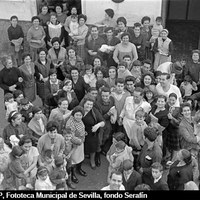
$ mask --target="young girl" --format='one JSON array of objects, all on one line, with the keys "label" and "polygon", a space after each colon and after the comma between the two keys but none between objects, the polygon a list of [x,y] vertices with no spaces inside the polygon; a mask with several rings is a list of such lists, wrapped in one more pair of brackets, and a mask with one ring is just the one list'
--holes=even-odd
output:
[{"label": "young girl", "polygon": [[44,31],[46,29],[47,23],[48,22],[50,21],[50,15],[48,11],[48,5],[45,3],[44,2],[41,6],[41,13],[37,16],[41,19],[40,24],[40,25],[44,27]]},{"label": "young girl", "polygon": [[14,111],[18,112],[18,104],[14,99],[14,97],[12,93],[6,93],[4,97],[6,109],[6,119],[8,119],[8,117],[10,113],[10,112]]},{"label": "young girl", "polygon": [[75,15],[71,15],[71,20],[69,25],[69,29],[70,31],[69,35],[71,38],[70,39],[71,41],[70,42],[71,44],[69,45],[76,45],[75,39],[74,41],[72,38],[73,36],[77,36],[78,34],[79,23],[78,22],[78,16],[74,14]]},{"label": "young girl", "polygon": [[101,67],[103,64],[103,62],[100,56],[98,56],[98,55],[94,57],[93,62],[93,67],[94,71],[97,67]]},{"label": "young girl", "polygon": [[37,176],[36,174],[37,178],[35,184],[35,190],[55,190],[56,188],[52,183],[49,178],[48,171],[46,167],[42,166],[40,166],[37,171]]},{"label": "young girl", "polygon": [[135,60],[133,63],[131,68],[130,71],[133,77],[134,76],[136,79],[136,83],[140,83],[142,73],[141,72],[142,63],[138,60]]},{"label": "young girl", "polygon": [[94,72],[93,74],[93,70],[92,67],[93,69],[92,65],[87,64],[85,68],[85,75],[83,77],[85,82],[91,86],[89,87],[96,87],[96,78]]}]

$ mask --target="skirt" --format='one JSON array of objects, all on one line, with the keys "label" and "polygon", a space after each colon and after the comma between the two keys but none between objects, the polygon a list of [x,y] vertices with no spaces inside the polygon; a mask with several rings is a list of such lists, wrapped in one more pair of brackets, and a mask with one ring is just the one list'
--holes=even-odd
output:
[{"label": "skirt", "polygon": [[77,45],[77,55],[81,57],[83,60],[84,62],[85,60],[85,46],[83,45]]},{"label": "skirt", "polygon": [[84,144],[82,143],[81,145],[77,146],[73,153],[72,153],[71,157],[72,165],[77,164],[83,161],[84,159]]}]

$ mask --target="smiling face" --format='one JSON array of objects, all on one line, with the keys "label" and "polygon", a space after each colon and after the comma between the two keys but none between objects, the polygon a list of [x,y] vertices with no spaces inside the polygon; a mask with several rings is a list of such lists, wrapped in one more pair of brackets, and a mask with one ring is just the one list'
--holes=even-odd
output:
[{"label": "smiling face", "polygon": [[109,77],[112,79],[116,78],[116,70],[114,69],[109,69]]},{"label": "smiling face", "polygon": [[125,25],[123,22],[119,21],[118,24],[118,28],[123,31],[126,26]]},{"label": "smiling face", "polygon": [[74,115],[74,117],[77,122],[81,122],[81,121],[83,117],[82,113],[80,112],[76,112]]},{"label": "smiling face", "polygon": [[135,35],[139,35],[140,33],[140,27],[135,27],[134,30]]},{"label": "smiling face", "polygon": [[101,60],[99,58],[95,58],[93,64],[95,68],[97,67],[101,67]]},{"label": "smiling face", "polygon": [[63,86],[63,90],[67,92],[70,92],[72,89],[72,82],[71,81],[67,83]]},{"label": "smiling face", "polygon": [[53,43],[53,48],[55,49],[59,49],[60,45],[58,41],[57,41]]},{"label": "smiling face", "polygon": [[53,22],[51,23],[55,25],[57,21],[57,17],[54,15],[53,14],[50,18],[50,21]]},{"label": "smiling face", "polygon": [[92,109],[94,103],[93,102],[88,100],[88,102],[87,100],[84,105],[84,109],[87,113],[88,112]]},{"label": "smiling face", "polygon": [[147,86],[151,85],[152,80],[151,76],[147,75],[144,77],[144,85]]},{"label": "smiling face", "polygon": [[182,112],[183,116],[188,119],[191,118],[191,108],[189,106],[185,106],[184,108],[183,106]]},{"label": "smiling face", "polygon": [[29,55],[25,57],[24,60],[25,65],[30,65],[31,63],[31,59]]},{"label": "smiling face", "polygon": [[96,75],[97,79],[98,80],[102,80],[103,78],[103,73],[99,70]]},{"label": "smiling face", "polygon": [[122,184],[122,175],[118,175],[114,173],[113,173],[111,178],[110,181],[110,189],[113,190],[119,190],[119,189]]},{"label": "smiling face", "polygon": [[33,21],[33,25],[34,27],[38,27],[39,25],[39,19],[34,19]]},{"label": "smiling face", "polygon": [[108,92],[106,92],[102,91],[101,95],[102,99],[104,102],[108,102],[110,97],[110,93]]},{"label": "smiling face", "polygon": [[45,60],[46,59],[46,55],[45,51],[41,51],[39,54],[40,61],[41,60]]},{"label": "smiling face", "polygon": [[157,103],[156,104],[158,108],[163,109],[165,107],[166,103],[164,98],[158,98]]},{"label": "smiling face", "polygon": [[129,42],[129,36],[127,35],[126,35],[121,38],[122,40],[123,45],[124,44],[128,44]]},{"label": "smiling face", "polygon": [[48,7],[47,6],[43,6],[42,9],[42,14],[45,15],[46,15],[48,11]]},{"label": "smiling face", "polygon": [[64,102],[63,100],[59,106],[60,110],[64,111],[65,112],[68,108],[68,106],[69,104],[67,100],[64,100]]}]

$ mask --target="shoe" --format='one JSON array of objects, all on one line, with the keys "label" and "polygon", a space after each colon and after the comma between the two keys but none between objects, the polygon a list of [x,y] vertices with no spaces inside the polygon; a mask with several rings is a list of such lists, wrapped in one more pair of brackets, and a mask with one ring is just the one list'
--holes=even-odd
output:
[{"label": "shoe", "polygon": [[91,168],[91,169],[96,170],[96,165],[92,166],[94,165],[90,164]]},{"label": "shoe", "polygon": [[77,184],[79,182],[75,174],[75,167],[76,166],[72,167],[71,171],[72,170],[71,180],[73,180],[71,181]]},{"label": "shoe", "polygon": [[100,152],[96,152],[95,159],[95,165],[98,167],[100,167],[101,163],[100,154]]},{"label": "shoe", "polygon": [[78,171],[78,173],[82,176],[86,177],[87,175],[87,173],[80,168]]},{"label": "shoe", "polygon": [[87,175],[87,174],[81,167],[82,163],[80,163],[76,165],[77,169],[77,172],[82,176],[86,177]]},{"label": "shoe", "polygon": [[71,171],[70,173],[67,180],[66,181],[67,186],[72,189],[76,189],[76,187],[72,182],[72,178]]}]

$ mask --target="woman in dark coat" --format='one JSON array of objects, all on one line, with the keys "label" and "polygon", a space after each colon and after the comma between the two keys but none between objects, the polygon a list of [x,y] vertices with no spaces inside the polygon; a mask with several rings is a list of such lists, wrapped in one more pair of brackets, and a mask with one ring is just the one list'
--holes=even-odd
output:
[{"label": "woman in dark coat", "polygon": [[99,133],[99,128],[105,126],[105,123],[103,117],[98,110],[93,107],[94,103],[94,100],[91,98],[86,98],[84,102],[83,106],[85,113],[84,117],[83,118],[83,122],[85,126],[85,129],[87,133],[85,140],[84,146],[85,154],[90,154],[90,164],[92,169],[94,169],[96,168],[95,161],[95,153],[96,153],[98,149],[99,139],[98,135]]},{"label": "woman in dark coat", "polygon": [[74,91],[75,92],[79,102],[81,102],[81,101],[85,95],[89,88],[90,87],[89,84],[86,84],[82,76],[79,75],[79,71],[78,68],[74,67],[73,69],[72,67],[70,74],[71,74],[71,78]]},{"label": "woman in dark coat", "polygon": [[0,72],[0,88],[2,88],[4,92],[4,94],[8,93],[13,92],[18,89],[21,90],[22,84],[23,79],[21,78],[21,74],[19,69],[15,67],[13,67],[13,62],[11,56],[4,56],[1,61],[4,67]]},{"label": "woman in dark coat", "polygon": [[43,103],[45,98],[44,88],[44,84],[49,78],[49,74],[51,63],[48,59],[47,61],[47,54],[45,50],[46,49],[40,49],[39,54],[39,58],[36,62],[35,60],[35,69],[36,83],[38,97],[39,96],[42,100]]}]

